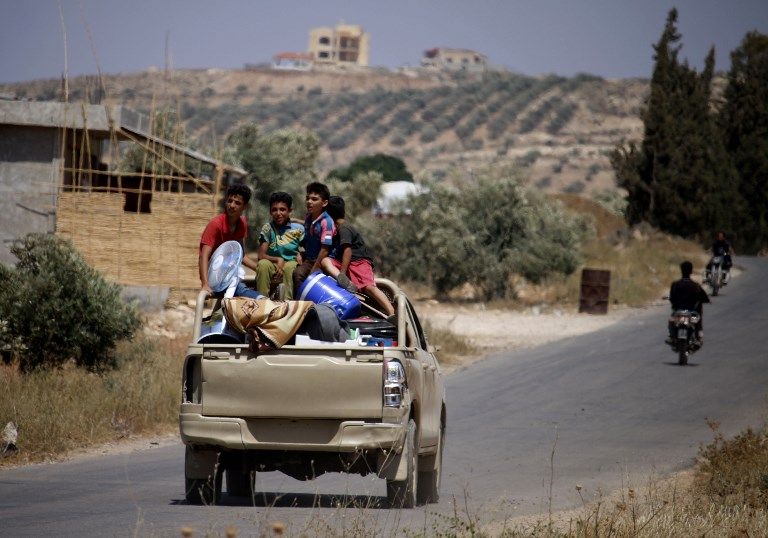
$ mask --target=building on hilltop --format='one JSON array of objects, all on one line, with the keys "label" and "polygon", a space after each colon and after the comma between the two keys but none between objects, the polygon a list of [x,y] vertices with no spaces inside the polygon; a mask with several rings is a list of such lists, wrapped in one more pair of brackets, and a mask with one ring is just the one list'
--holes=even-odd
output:
[{"label": "building on hilltop", "polygon": [[333,27],[321,27],[310,29],[309,36],[308,53],[315,65],[324,65],[340,67],[347,66],[367,67],[369,63],[369,35],[359,26],[340,23]]},{"label": "building on hilltop", "polygon": [[482,72],[486,71],[487,67],[487,58],[484,54],[468,49],[440,48],[433,48],[425,51],[421,63],[422,67],[434,69],[457,71]]},{"label": "building on hilltop", "polygon": [[[131,289],[141,297],[173,294],[199,288],[197,261],[200,235],[210,218],[220,211],[223,192],[230,183],[243,180],[245,171],[153,134],[148,117],[121,106],[92,105],[81,103],[0,101],[0,215],[0,263],[14,263],[15,259],[9,250],[12,243],[30,233],[52,233],[70,240],[88,262],[108,279]],[[145,162],[166,163],[164,171],[156,163],[139,171],[121,169],[119,163],[127,146],[142,147],[146,153]]]}]

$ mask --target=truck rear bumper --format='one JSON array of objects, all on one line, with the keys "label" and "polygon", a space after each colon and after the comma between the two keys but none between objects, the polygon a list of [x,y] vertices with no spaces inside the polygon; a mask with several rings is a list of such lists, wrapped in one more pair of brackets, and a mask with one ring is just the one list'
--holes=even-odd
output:
[{"label": "truck rear bumper", "polygon": [[399,448],[402,444],[406,431],[405,425],[395,423],[369,422],[354,420],[348,421],[312,419],[248,419],[224,417],[210,417],[195,413],[181,413],[179,416],[182,441],[186,444],[211,446],[239,450],[274,450],[351,452],[363,450]]}]

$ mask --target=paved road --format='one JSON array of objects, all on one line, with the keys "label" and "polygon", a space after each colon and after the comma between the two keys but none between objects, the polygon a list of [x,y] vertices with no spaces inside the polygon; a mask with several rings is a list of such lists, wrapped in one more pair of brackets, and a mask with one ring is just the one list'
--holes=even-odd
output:
[{"label": "paved road", "polygon": [[253,507],[246,499],[224,499],[224,506],[200,507],[185,505],[182,492],[183,448],[180,444],[129,454],[97,457],[60,464],[34,466],[0,472],[0,535],[177,535],[180,527],[188,524],[199,531],[221,536],[226,525],[236,525],[242,535],[257,533],[259,526],[277,520],[288,522],[294,532],[308,525],[346,527],[350,534],[388,533],[404,527],[423,528],[432,511],[450,512],[453,496],[474,510],[504,507],[514,514],[545,512],[549,506],[548,489],[552,483],[552,504],[555,509],[579,505],[574,485],[583,485],[585,495],[617,488],[628,479],[639,483],[651,473],[667,473],[690,465],[700,443],[712,440],[705,418],[721,421],[722,431],[731,434],[762,421],[768,382],[767,355],[768,323],[768,259],[740,259],[745,271],[705,311],[706,344],[687,367],[675,366],[676,356],[663,344],[667,307],[653,307],[602,331],[529,350],[499,354],[448,378],[448,430],[441,504],[425,510],[397,511],[373,508],[361,518],[357,510],[336,508],[339,499],[364,503],[381,501],[386,491],[381,480],[328,474],[312,482],[302,483],[273,472],[259,477],[263,494]]}]

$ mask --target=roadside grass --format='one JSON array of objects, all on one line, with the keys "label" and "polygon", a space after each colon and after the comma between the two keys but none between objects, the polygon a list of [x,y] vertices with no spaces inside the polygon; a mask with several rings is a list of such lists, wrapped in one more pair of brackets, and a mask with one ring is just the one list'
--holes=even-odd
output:
[{"label": "roadside grass", "polygon": [[16,423],[18,432],[17,452],[0,460],[0,465],[19,464],[46,460],[74,450],[127,438],[134,435],[167,432],[170,426],[177,421],[180,396],[179,378],[188,338],[167,339],[138,336],[133,341],[120,343],[116,350],[119,368],[100,374],[90,373],[72,366],[56,370],[39,371],[23,374],[13,365],[0,365],[0,428],[10,421]]},{"label": "roadside grass", "polygon": [[579,301],[582,268],[607,270],[611,271],[610,291],[610,304],[638,307],[660,300],[668,291],[671,282],[680,278],[679,264],[688,259],[694,264],[694,279],[700,276],[709,257],[698,243],[660,232],[648,226],[639,226],[631,230],[621,218],[594,201],[572,195],[556,195],[556,199],[563,203],[564,207],[590,219],[596,234],[584,242],[581,249],[582,263],[579,269],[569,276],[552,277],[539,284],[533,284],[520,280],[515,282],[517,296],[510,306],[522,306],[543,305],[576,307]]}]

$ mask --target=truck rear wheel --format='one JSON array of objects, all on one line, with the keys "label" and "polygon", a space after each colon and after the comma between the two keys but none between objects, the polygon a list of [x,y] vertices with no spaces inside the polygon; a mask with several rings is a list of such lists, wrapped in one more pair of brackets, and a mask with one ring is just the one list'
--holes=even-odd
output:
[{"label": "truck rear wheel", "polygon": [[251,478],[249,470],[243,470],[238,466],[233,468],[227,468],[226,473],[227,493],[232,496],[243,497],[251,497]]},{"label": "truck rear wheel", "polygon": [[185,478],[185,496],[188,503],[193,504],[217,505],[220,499],[222,488],[222,479],[221,472],[217,469],[215,475],[206,479],[201,479]]},{"label": "truck rear wheel", "polygon": [[439,490],[441,481],[442,459],[444,443],[444,430],[441,428],[439,436],[437,450],[434,456],[425,459],[424,469],[420,468],[418,474],[417,503],[421,504],[437,503],[439,499]]},{"label": "truck rear wheel", "polygon": [[413,508],[417,502],[418,469],[417,462],[418,447],[416,445],[416,426],[414,420],[410,419],[408,424],[408,428],[404,445],[402,458],[406,458],[407,466],[407,476],[405,480],[387,480],[387,499],[391,508]]},{"label": "truck rear wheel", "polygon": [[222,486],[222,469],[219,452],[207,450],[196,450],[186,445],[185,450],[185,498],[191,504],[200,504],[213,505],[218,504],[221,496]]}]

